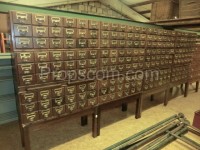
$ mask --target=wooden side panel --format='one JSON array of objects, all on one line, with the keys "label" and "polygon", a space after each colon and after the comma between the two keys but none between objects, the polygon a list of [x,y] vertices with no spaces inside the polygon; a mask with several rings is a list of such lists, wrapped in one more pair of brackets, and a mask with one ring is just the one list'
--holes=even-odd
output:
[{"label": "wooden side panel", "polygon": [[9,20],[8,14],[6,14],[0,13],[0,21],[1,19],[0,28],[0,33],[10,33],[10,29]]}]

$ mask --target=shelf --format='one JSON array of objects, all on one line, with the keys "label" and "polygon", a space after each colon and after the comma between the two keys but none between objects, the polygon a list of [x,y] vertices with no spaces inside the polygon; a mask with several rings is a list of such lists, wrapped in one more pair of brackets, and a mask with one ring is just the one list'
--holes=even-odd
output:
[{"label": "shelf", "polygon": [[0,53],[0,60],[3,59],[11,59],[11,53]]}]

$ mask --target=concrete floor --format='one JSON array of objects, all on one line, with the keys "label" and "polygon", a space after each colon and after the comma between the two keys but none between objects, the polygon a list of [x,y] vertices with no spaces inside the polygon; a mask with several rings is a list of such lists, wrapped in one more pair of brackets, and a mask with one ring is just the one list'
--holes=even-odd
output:
[{"label": "concrete floor", "polygon": [[[31,131],[31,144],[32,150],[100,150],[105,148],[146,128],[172,115],[176,114],[180,112],[184,113],[188,120],[192,123],[195,111],[200,109],[200,94],[194,92],[194,86],[190,86],[189,96],[185,99],[181,93],[181,88],[174,88],[174,91],[170,101],[167,107],[164,107],[162,102],[163,100],[163,94],[159,94],[155,95],[155,99],[153,102],[149,101],[149,98],[146,98],[144,105],[144,110],[142,114],[142,118],[137,120],[134,117],[135,105],[134,103],[130,104],[127,112],[121,112],[120,108],[116,108],[102,113],[101,127],[102,127],[100,136],[96,138],[92,138],[91,133],[91,118],[89,118],[89,123],[87,126],[83,127],[80,126],[80,118],[74,118],[58,124],[49,125],[48,127],[38,131]],[[19,129],[17,121],[0,126],[0,150],[22,150]],[[165,150],[195,150],[193,148],[177,140],[177,141],[162,149]],[[200,137],[195,136],[191,134],[187,135],[191,137],[200,143]]]}]

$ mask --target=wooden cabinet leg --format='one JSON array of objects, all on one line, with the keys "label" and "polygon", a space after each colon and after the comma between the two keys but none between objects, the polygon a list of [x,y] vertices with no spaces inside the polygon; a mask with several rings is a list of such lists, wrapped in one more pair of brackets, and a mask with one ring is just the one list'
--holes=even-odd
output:
[{"label": "wooden cabinet leg", "polygon": [[174,87],[170,88],[170,93],[173,93],[173,88]]},{"label": "wooden cabinet leg", "polygon": [[128,107],[128,104],[127,103],[123,103],[122,106],[121,111],[123,112],[127,111]]},{"label": "wooden cabinet leg", "polygon": [[181,89],[183,89],[183,84],[181,84]]},{"label": "wooden cabinet leg", "polygon": [[25,147],[25,142],[24,137],[25,139],[24,134],[24,130],[21,123],[18,125],[20,126],[21,140],[22,147]]},{"label": "wooden cabinet leg", "polygon": [[152,94],[150,98],[150,101],[154,101],[154,95]]},{"label": "wooden cabinet leg", "polygon": [[187,83],[189,82],[185,83],[185,86],[184,97],[187,97],[189,88],[189,83]]},{"label": "wooden cabinet leg", "polygon": [[196,82],[196,87],[195,92],[198,92],[199,88],[199,81]]},{"label": "wooden cabinet leg", "polygon": [[94,112],[92,116],[92,135],[94,138],[100,135],[100,121],[101,115],[100,108],[96,107]]},{"label": "wooden cabinet leg", "polygon": [[31,150],[30,143],[30,138],[29,131],[29,127],[28,126],[23,128],[24,132],[24,145],[25,143],[24,148],[26,150]]},{"label": "wooden cabinet leg", "polygon": [[166,89],[165,92],[164,102],[164,106],[167,106],[168,102],[169,93],[169,89]]},{"label": "wooden cabinet leg", "polygon": [[88,123],[88,116],[87,115],[85,116],[81,116],[81,126],[86,126]]},{"label": "wooden cabinet leg", "polygon": [[143,95],[141,94],[139,98],[137,99],[136,104],[136,110],[135,117],[136,119],[141,118],[142,108],[143,99]]}]

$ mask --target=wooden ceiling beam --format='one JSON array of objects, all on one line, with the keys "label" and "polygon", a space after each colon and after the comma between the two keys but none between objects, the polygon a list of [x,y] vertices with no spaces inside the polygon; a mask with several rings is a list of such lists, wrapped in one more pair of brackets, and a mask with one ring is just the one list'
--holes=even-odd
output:
[{"label": "wooden ceiling beam", "polygon": [[143,14],[151,13],[151,10],[147,10],[143,11],[137,11],[138,13]]},{"label": "wooden ceiling beam", "polygon": [[143,2],[138,3],[134,4],[128,6],[130,7],[137,7],[147,5],[153,3],[153,1],[145,1]]}]

